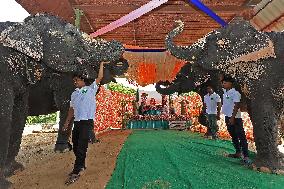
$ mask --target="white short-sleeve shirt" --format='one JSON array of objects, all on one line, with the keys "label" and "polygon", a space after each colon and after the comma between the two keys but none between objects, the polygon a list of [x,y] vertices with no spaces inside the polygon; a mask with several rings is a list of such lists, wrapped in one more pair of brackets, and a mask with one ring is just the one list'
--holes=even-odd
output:
[{"label": "white short-sleeve shirt", "polygon": [[[224,91],[223,98],[222,112],[225,116],[230,117],[232,116],[235,104],[236,103],[240,102],[241,98],[241,94],[233,88],[227,91],[224,88],[223,91]],[[238,111],[235,117],[236,118],[241,118],[241,112],[239,108]]]},{"label": "white short-sleeve shirt", "polygon": [[206,113],[209,114],[217,114],[217,103],[220,102],[221,102],[221,100],[220,96],[216,93],[214,92],[213,94],[209,94],[208,92],[208,94],[204,96],[204,102],[206,105]]},{"label": "white short-sleeve shirt", "polygon": [[93,119],[95,118],[96,104],[96,99],[95,97],[98,87],[96,84],[96,81],[95,81],[89,86],[85,86],[80,89],[78,88],[75,89],[71,96],[70,106],[73,107],[74,111],[74,121],[86,120]]}]

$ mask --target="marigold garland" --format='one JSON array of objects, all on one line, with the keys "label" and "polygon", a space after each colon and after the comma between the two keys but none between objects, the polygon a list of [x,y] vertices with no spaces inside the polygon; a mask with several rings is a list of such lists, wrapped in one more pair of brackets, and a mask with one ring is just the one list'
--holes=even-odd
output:
[{"label": "marigold garland", "polygon": [[101,131],[105,130],[109,128],[121,128],[122,120],[121,112],[122,110],[121,102],[123,100],[128,102],[125,107],[127,111],[132,112],[133,110],[132,104],[130,102],[134,100],[135,100],[135,95],[130,95],[124,94],[117,92],[108,90],[103,87],[101,87],[100,91],[96,98],[97,98],[97,107],[96,112],[95,127],[95,131]]},{"label": "marigold garland", "polygon": [[[101,86],[101,90],[97,96],[97,107],[95,125],[95,131],[101,131],[105,130],[109,128],[122,128],[122,101],[126,102],[125,111],[128,112],[133,112],[133,107],[131,102],[135,100],[135,95],[130,95],[124,94],[117,92],[108,90]],[[202,101],[200,96],[196,93],[191,93],[191,95],[185,96],[178,96],[173,99],[174,106],[176,110],[177,116],[167,116],[163,115],[157,116],[134,116],[133,119],[150,120],[158,120],[156,119],[171,120],[179,119],[186,120],[192,120],[191,131],[206,133],[206,127],[199,124],[197,117],[199,116],[202,106]],[[248,139],[253,141],[253,131],[251,122],[248,114],[243,112],[242,114],[245,132]],[[218,120],[219,130],[218,134],[222,138],[231,138],[227,130],[225,122],[223,117],[219,122]],[[183,100],[187,100],[187,104],[186,115],[180,115],[181,104],[179,103]]]}]

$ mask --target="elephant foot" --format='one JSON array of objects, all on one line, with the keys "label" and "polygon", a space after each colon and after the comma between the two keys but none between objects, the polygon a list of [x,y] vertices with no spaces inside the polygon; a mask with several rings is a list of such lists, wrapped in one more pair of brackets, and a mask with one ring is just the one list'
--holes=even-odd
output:
[{"label": "elephant foot", "polygon": [[0,171],[0,188],[3,189],[9,189],[12,185],[12,183],[5,179],[4,175],[1,173],[1,169]]},{"label": "elephant foot", "polygon": [[282,169],[277,169],[271,170],[273,169],[264,166],[258,167],[254,164],[252,164],[251,167],[254,171],[256,171],[264,173],[273,174],[280,175],[284,175],[284,171],[283,167]]},{"label": "elephant foot", "polygon": [[67,142],[69,143],[60,144],[56,144],[54,150],[56,152],[58,152],[63,153],[68,152],[72,150],[72,146],[71,143]]},{"label": "elephant foot", "polygon": [[25,169],[23,165],[23,164],[20,163],[14,160],[15,161],[13,161],[6,166],[4,167],[3,172],[3,173],[5,177],[9,177],[16,174],[17,173],[23,171]]},{"label": "elephant foot", "polygon": [[12,185],[13,184],[4,178],[0,178],[0,188],[3,189],[9,189]]}]

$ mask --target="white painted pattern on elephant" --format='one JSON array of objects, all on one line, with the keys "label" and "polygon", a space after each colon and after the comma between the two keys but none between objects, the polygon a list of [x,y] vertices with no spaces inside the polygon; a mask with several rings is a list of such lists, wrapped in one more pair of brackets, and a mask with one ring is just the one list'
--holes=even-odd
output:
[{"label": "white painted pattern on elephant", "polygon": [[211,31],[213,32],[209,32],[208,34],[203,37],[199,39],[198,40],[198,41],[191,46],[195,47],[198,47],[202,49],[204,49],[205,45],[207,42],[207,37],[215,33],[215,31]]},{"label": "white painted pattern on elephant", "polygon": [[217,41],[217,45],[221,48],[225,48],[228,47],[229,43],[230,45],[230,40],[226,38],[223,38]]},{"label": "white painted pattern on elephant", "polygon": [[252,91],[253,93],[252,89],[254,89],[250,80],[250,79],[245,77],[242,81],[241,83],[240,81],[241,90],[247,98],[252,99],[256,96],[252,95]]},{"label": "white painted pattern on elephant", "polygon": [[[266,70],[267,66],[268,65],[262,64],[261,59],[273,58],[277,58],[276,57],[274,50],[274,46],[271,40],[267,40],[269,46],[260,48],[259,50],[236,57],[231,58],[227,57],[224,61],[223,59],[223,64],[220,64],[216,67],[229,73],[234,77],[239,76],[245,76],[251,79],[258,80],[262,74],[265,73],[265,68]],[[221,43],[221,45],[228,43],[228,41],[225,43],[224,38],[223,40],[216,42],[220,45]]]},{"label": "white painted pattern on elephant", "polygon": [[19,71],[22,70],[23,70],[22,63],[23,59],[22,61],[22,55],[18,54],[14,55],[16,54],[10,54],[9,57],[6,58],[8,64],[8,68],[10,69],[12,74],[15,75],[19,74]]},{"label": "white painted pattern on elephant", "polygon": [[11,26],[2,32],[0,36],[0,42],[5,46],[9,47],[14,48],[25,54],[26,54],[35,59],[39,61],[43,56],[43,43],[40,35],[36,34],[37,35],[33,36],[36,42],[37,42],[37,47],[34,49],[29,48],[34,45],[35,45],[33,42],[27,39],[24,40],[20,39],[15,40],[10,38],[9,35],[15,30],[17,30],[18,26],[24,25],[22,24],[16,24],[12,26]]},{"label": "white painted pattern on elephant", "polygon": [[47,32],[52,36],[61,37],[63,38],[63,33],[57,30],[51,29]]},{"label": "white painted pattern on elephant", "polygon": [[[200,47],[202,50],[205,46],[207,37],[213,34],[214,34],[218,33],[216,31],[212,31],[208,33],[203,37],[199,39],[198,40],[198,41],[192,44],[192,47]],[[171,35],[175,36],[183,31],[184,27],[184,22],[180,20],[176,20],[175,23],[179,26],[175,28],[169,33],[171,34],[168,34],[166,38],[167,38]],[[183,46],[181,47],[188,48],[189,48],[189,46]]]},{"label": "white painted pattern on elephant", "polygon": [[280,101],[284,99],[284,85],[276,89],[272,89],[272,93],[275,99],[278,99],[276,100]]},{"label": "white painted pattern on elephant", "polygon": [[256,61],[262,59],[266,59],[270,57],[276,58],[276,56],[274,50],[274,45],[272,41],[270,40],[268,40],[268,46],[266,47],[262,47],[260,50],[248,53],[235,58],[230,60],[230,63],[245,62],[249,62]]},{"label": "white painted pattern on elephant", "polygon": [[262,64],[261,65],[259,61],[255,62],[239,62],[230,64],[226,64],[226,62],[223,64],[218,65],[217,68],[218,69],[226,71],[226,73],[230,74],[233,77],[244,77],[244,76],[250,79],[257,80],[265,73],[266,65]]}]

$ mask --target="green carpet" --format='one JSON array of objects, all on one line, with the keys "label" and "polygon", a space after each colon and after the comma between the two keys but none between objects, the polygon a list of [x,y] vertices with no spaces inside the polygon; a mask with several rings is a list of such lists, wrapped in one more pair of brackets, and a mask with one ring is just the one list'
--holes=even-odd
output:
[{"label": "green carpet", "polygon": [[106,188],[109,189],[190,189],[284,189],[284,176],[282,176],[260,173],[250,170],[241,165],[240,160],[236,159],[227,158],[223,156],[224,152],[234,152],[231,142],[218,140],[216,141],[202,139],[199,134],[186,132],[172,131],[141,131],[135,130],[129,137],[125,143],[121,152],[120,152],[115,170]]}]

